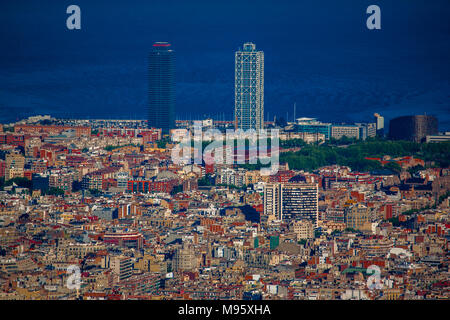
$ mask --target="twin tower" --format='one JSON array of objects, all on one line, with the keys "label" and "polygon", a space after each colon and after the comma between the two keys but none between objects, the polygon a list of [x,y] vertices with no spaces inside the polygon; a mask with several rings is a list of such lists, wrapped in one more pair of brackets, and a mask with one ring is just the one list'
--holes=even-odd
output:
[{"label": "twin tower", "polygon": [[[235,54],[235,101],[234,122],[235,128],[246,130],[251,129],[258,130],[264,128],[264,53],[256,50],[254,43],[245,43],[242,49],[238,50]],[[161,128],[163,134],[170,134],[170,129],[175,128],[175,100],[176,96],[175,87],[175,53],[170,44],[166,42],[157,42],[153,44],[153,48],[149,58],[149,68],[148,72],[149,80],[148,95],[149,100],[148,109],[148,126],[154,128]]]}]

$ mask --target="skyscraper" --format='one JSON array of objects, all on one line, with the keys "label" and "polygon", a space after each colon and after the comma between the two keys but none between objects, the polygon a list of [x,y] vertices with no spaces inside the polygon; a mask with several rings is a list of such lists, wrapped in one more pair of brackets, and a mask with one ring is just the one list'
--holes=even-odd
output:
[{"label": "skyscraper", "polygon": [[256,51],[256,46],[252,43],[245,43],[242,50],[235,52],[235,124],[236,128],[245,130],[252,129],[258,130],[264,128],[264,55],[263,51]]},{"label": "skyscraper", "polygon": [[170,44],[166,42],[157,42],[153,44],[153,49],[149,57],[149,82],[148,93],[149,97],[148,114],[148,126],[152,128],[161,128],[163,134],[169,134],[171,129],[175,126],[175,52],[170,48]]}]

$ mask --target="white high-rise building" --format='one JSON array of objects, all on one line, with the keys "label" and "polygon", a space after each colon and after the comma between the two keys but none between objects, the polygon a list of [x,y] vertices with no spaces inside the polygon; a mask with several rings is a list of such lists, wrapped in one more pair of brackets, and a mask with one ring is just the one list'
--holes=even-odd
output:
[{"label": "white high-rise building", "polygon": [[384,135],[384,117],[383,117],[377,113],[375,113],[374,116],[376,123],[376,129],[377,135],[382,136]]},{"label": "white high-rise building", "polygon": [[242,50],[235,52],[235,124],[236,128],[245,130],[252,129],[258,130],[264,128],[264,51],[257,51],[254,43],[245,43]]},{"label": "white high-rise building", "polygon": [[291,221],[301,219],[309,219],[317,226],[318,214],[318,183],[266,183],[264,190],[264,197],[263,201],[264,207],[264,215],[274,216],[278,219],[284,221]]}]

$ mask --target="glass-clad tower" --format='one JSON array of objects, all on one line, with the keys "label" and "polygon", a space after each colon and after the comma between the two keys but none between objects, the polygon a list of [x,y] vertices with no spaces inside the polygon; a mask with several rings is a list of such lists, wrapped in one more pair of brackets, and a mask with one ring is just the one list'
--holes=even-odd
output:
[{"label": "glass-clad tower", "polygon": [[148,126],[152,128],[161,128],[163,134],[169,134],[171,129],[175,127],[175,54],[168,42],[157,42],[153,44],[153,49],[149,57],[149,71],[148,75],[149,79],[148,96],[149,100],[148,109]]},{"label": "glass-clad tower", "polygon": [[235,52],[235,124],[236,128],[245,130],[252,129],[258,130],[264,128],[264,55],[263,51],[257,51],[254,43],[245,43],[242,50]]}]

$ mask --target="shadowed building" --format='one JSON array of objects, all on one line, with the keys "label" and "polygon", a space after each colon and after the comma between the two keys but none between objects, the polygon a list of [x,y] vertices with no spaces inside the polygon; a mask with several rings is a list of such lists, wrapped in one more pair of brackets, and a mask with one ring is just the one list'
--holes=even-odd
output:
[{"label": "shadowed building", "polygon": [[404,116],[396,118],[391,120],[389,126],[389,138],[396,140],[407,140],[417,142],[423,142],[427,135],[436,135],[438,132],[438,122],[437,118],[433,116],[423,115],[415,115],[413,116]]},{"label": "shadowed building", "polygon": [[170,48],[170,44],[166,42],[157,42],[153,44],[153,49],[149,57],[149,84],[148,93],[149,97],[148,114],[148,126],[151,128],[161,128],[163,134],[169,134],[171,129],[175,127],[175,52]]}]

